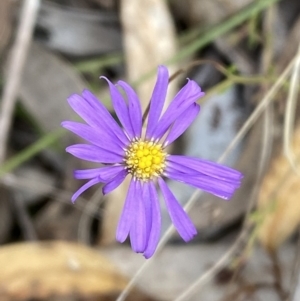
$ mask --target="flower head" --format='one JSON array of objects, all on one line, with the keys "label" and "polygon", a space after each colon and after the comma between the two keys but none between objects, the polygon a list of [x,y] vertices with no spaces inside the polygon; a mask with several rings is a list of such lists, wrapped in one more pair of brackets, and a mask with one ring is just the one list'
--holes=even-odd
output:
[{"label": "flower head", "polygon": [[[132,249],[136,252],[142,253],[147,258],[151,257],[155,251],[160,237],[161,217],[157,188],[161,190],[168,211],[171,219],[180,236],[186,241],[191,240],[197,232],[195,227],[166,184],[164,177],[190,185],[228,200],[240,185],[242,174],[235,170],[210,161],[190,157],[167,154],[165,148],[182,134],[189,127],[200,111],[200,106],[195,102],[204,95],[197,83],[191,80],[178,92],[164,113],[162,113],[167,91],[169,76],[167,68],[159,65],[157,79],[150,102],[149,116],[145,135],[142,135],[142,114],[140,102],[134,90],[125,81],[119,81],[116,86],[103,76],[109,86],[113,107],[122,126],[121,128],[105,107],[90,91],[84,90],[81,96],[76,94],[69,97],[68,102],[73,109],[87,124],[69,121],[62,122],[62,126],[86,140],[90,144],[78,144],[67,147],[66,151],[78,158],[102,164],[102,166],[92,169],[74,171],[75,178],[90,180],[73,195],[72,199],[73,203],[80,194],[90,187],[98,183],[104,183],[103,194],[107,194],[119,186],[127,176],[131,176],[131,180],[117,229],[116,238],[121,244],[130,235]],[[124,91],[126,97],[119,91],[118,87]]]}]

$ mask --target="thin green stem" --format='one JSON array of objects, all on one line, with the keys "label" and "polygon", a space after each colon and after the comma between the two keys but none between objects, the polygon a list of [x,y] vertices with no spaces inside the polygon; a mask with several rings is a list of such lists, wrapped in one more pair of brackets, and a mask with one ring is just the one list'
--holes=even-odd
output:
[{"label": "thin green stem", "polygon": [[66,132],[64,129],[60,128],[58,129],[48,134],[47,134],[37,141],[10,159],[8,160],[0,166],[0,177],[1,177],[8,172],[14,169],[34,156],[44,149],[57,142],[57,140],[63,136]]}]

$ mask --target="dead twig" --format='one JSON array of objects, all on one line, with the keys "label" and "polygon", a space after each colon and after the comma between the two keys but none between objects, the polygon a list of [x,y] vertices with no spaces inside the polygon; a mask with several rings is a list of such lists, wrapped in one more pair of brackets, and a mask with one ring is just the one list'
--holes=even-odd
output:
[{"label": "dead twig", "polygon": [[224,298],[223,301],[228,301],[239,300],[238,298],[244,295],[245,296],[250,297],[255,294],[258,290],[267,289],[273,289],[274,285],[273,283],[268,283],[260,282],[262,283],[246,284],[245,284],[240,287],[235,291],[229,295]]},{"label": "dead twig", "polygon": [[91,244],[91,238],[89,233],[91,232],[91,227],[92,221],[97,215],[99,211],[100,206],[103,201],[102,187],[98,189],[97,190],[91,198],[86,204],[84,208],[78,224],[78,240],[79,242],[84,244],[89,245]]},{"label": "dead twig", "polygon": [[298,231],[298,236],[296,248],[296,253],[295,258],[293,262],[293,270],[291,274],[291,279],[289,283],[291,284],[288,292],[288,296],[286,297],[285,301],[296,301],[295,297],[296,293],[296,290],[299,282],[300,276],[300,227]]},{"label": "dead twig", "polygon": [[28,213],[23,200],[20,192],[16,192],[15,195],[14,200],[15,210],[21,231],[23,234],[25,239],[31,241],[36,241],[38,240],[36,231],[33,224],[29,214]]},{"label": "dead twig", "polygon": [[287,295],[282,285],[283,281],[282,280],[282,275],[280,261],[277,254],[276,250],[273,250],[269,252],[269,255],[272,262],[272,268],[275,284],[274,282],[274,286],[278,295],[280,299],[281,300],[285,300],[285,299]]}]

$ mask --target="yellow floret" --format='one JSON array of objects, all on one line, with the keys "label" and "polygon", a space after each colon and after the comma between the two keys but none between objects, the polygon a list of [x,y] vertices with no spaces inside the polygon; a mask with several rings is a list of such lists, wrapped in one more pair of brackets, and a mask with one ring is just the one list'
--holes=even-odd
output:
[{"label": "yellow floret", "polygon": [[129,146],[126,151],[125,163],[128,171],[134,176],[142,180],[148,180],[155,176],[159,176],[163,172],[165,165],[165,161],[166,153],[164,152],[161,144],[156,144],[151,141],[133,141]]}]

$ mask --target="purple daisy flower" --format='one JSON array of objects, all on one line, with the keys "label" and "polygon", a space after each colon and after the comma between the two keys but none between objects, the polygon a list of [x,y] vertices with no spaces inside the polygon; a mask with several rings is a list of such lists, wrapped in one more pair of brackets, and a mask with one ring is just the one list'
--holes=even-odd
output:
[{"label": "purple daisy flower", "polygon": [[158,244],[161,226],[161,216],[157,190],[157,185],[160,189],[171,219],[180,236],[187,242],[193,238],[197,232],[195,227],[168,187],[163,177],[188,184],[225,199],[229,199],[241,183],[242,174],[235,170],[210,161],[189,157],[166,154],[165,148],[182,134],[189,127],[200,111],[200,106],[195,102],[204,95],[197,83],[191,80],[179,91],[165,112],[162,113],[168,86],[169,76],[167,68],[159,65],[157,79],[150,102],[149,117],[145,135],[142,135],[142,113],[139,98],[133,89],[123,81],[119,81],[117,85],[124,91],[126,99],[120,92],[107,78],[103,77],[108,83],[113,106],[122,127],[121,128],[102,103],[88,90],[82,91],[82,96],[75,94],[68,98],[69,105],[87,124],[70,121],[63,122],[62,126],[89,142],[91,144],[78,144],[67,147],[66,151],[78,158],[102,164],[99,168],[74,171],[75,178],[90,180],[72,196],[72,203],[88,188],[98,183],[104,183],[103,194],[107,194],[118,187],[128,175],[132,177],[116,233],[116,239],[122,244],[129,235],[132,249],[148,258],[152,256]]}]

